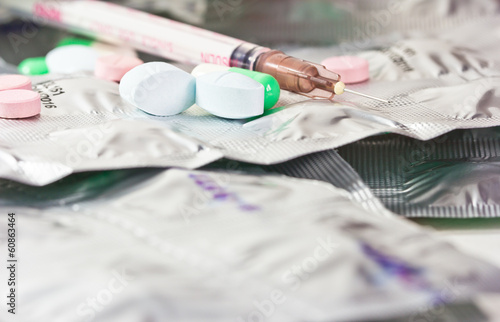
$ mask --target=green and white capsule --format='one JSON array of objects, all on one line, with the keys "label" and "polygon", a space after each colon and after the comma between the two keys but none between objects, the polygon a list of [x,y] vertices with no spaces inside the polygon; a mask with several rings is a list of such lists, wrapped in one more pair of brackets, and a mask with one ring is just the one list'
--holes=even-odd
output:
[{"label": "green and white capsule", "polygon": [[279,99],[280,95],[280,88],[279,84],[275,78],[268,74],[235,67],[229,67],[220,65],[204,63],[197,66],[192,70],[191,74],[196,77],[198,77],[212,72],[219,71],[228,71],[241,74],[249,77],[254,80],[263,85],[264,89],[264,109],[266,110],[271,108],[275,106]]}]

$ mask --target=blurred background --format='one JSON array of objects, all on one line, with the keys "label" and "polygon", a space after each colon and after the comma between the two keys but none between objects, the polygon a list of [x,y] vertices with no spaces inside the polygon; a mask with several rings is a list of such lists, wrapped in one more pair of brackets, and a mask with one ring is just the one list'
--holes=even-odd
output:
[{"label": "blurred background", "polygon": [[[283,49],[308,46],[331,46],[354,43],[356,50],[372,47],[402,38],[415,33],[434,33],[451,29],[464,23],[490,16],[499,11],[499,0],[444,0],[440,1],[426,0],[278,0],[271,1],[259,0],[173,0],[169,1],[147,0],[117,0],[112,2],[191,24],[258,44]],[[26,46],[20,46],[20,52],[14,53],[10,46],[4,46],[10,41],[7,34],[27,28],[26,22],[13,16],[5,9],[0,9],[0,44],[0,56],[13,65],[28,57],[43,55],[54,47],[67,33],[56,29],[44,27]],[[344,51],[349,51],[348,45]]]}]

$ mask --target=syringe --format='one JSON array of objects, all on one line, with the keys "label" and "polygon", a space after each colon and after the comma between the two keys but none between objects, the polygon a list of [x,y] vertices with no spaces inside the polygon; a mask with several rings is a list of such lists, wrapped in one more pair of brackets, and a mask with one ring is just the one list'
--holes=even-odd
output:
[{"label": "syringe", "polygon": [[72,0],[33,0],[29,1],[9,0],[2,0],[2,4],[16,13],[29,16],[39,24],[49,23],[94,38],[117,44],[129,46],[145,52],[181,62],[193,64],[204,63],[212,63],[254,70],[270,74],[276,78],[281,88],[311,97],[331,99],[337,94],[348,92],[384,102],[388,101],[346,89],[344,83],[340,81],[340,75],[328,70],[324,66],[294,58],[283,53],[203,29],[114,4],[96,1]]}]

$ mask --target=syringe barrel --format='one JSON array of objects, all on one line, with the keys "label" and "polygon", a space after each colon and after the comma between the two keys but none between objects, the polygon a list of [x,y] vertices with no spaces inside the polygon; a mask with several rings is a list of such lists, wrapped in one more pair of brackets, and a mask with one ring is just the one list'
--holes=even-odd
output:
[{"label": "syringe barrel", "polygon": [[252,70],[254,70],[255,63],[257,59],[262,54],[271,50],[271,49],[267,48],[251,43],[246,42],[241,44],[232,52],[230,62],[230,67],[237,67]]}]

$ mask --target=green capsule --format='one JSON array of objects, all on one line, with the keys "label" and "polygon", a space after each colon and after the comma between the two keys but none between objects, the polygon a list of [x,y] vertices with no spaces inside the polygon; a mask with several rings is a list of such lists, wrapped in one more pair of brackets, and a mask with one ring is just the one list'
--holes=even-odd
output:
[{"label": "green capsule", "polygon": [[21,74],[28,75],[41,75],[49,73],[48,68],[45,59],[45,57],[31,57],[33,58],[28,58],[24,60],[18,65],[18,69]]},{"label": "green capsule", "polygon": [[268,74],[263,73],[235,67],[229,68],[229,72],[230,71],[242,74],[247,76],[262,84],[265,90],[264,109],[266,110],[271,108],[275,106],[279,99],[280,95],[280,88],[279,84],[275,78]]},{"label": "green capsule", "polygon": [[60,40],[56,46],[57,47],[59,47],[71,45],[79,45],[86,46],[90,47],[96,41],[92,40],[85,39],[73,37],[67,37]]}]

